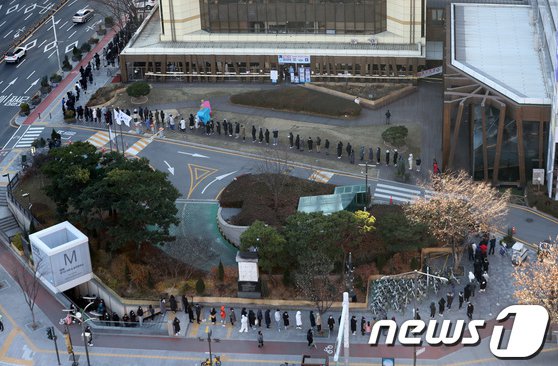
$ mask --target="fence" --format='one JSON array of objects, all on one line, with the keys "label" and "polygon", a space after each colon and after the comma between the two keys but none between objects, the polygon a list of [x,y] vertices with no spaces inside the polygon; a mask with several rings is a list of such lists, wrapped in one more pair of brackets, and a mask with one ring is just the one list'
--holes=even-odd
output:
[{"label": "fence", "polygon": [[29,208],[25,207],[17,200],[13,194],[12,190],[16,187],[19,182],[21,178],[21,172],[17,172],[9,181],[7,187],[7,200],[18,210],[20,214],[24,216],[30,223],[33,222],[34,226],[37,227],[40,225],[39,221],[33,216]]}]

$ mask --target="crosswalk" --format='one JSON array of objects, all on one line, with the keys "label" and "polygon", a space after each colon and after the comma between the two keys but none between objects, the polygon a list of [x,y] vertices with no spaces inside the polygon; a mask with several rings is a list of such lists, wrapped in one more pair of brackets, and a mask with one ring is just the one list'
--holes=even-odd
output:
[{"label": "crosswalk", "polygon": [[399,203],[410,203],[415,200],[419,198],[423,197],[428,200],[432,198],[435,193],[430,190],[424,190],[424,192],[418,188],[414,188],[411,186],[404,187],[396,185],[382,183],[378,183],[375,188],[373,196],[375,201],[381,201]]},{"label": "crosswalk", "polygon": [[308,179],[316,182],[323,183],[327,183],[333,177],[334,173],[326,171],[316,170],[315,169]]},{"label": "crosswalk", "polygon": [[136,155],[152,142],[152,139],[148,138],[142,138],[135,143],[129,148],[124,152],[127,154],[133,155],[135,156]]},{"label": "crosswalk", "polygon": [[30,126],[23,135],[17,142],[14,147],[15,148],[26,148],[31,147],[32,144],[35,139],[39,138],[41,134],[45,127],[41,126]]},{"label": "crosswalk", "polygon": [[99,131],[87,139],[87,143],[88,142],[95,146],[95,147],[100,148],[106,145],[109,141],[109,133],[104,131]]}]

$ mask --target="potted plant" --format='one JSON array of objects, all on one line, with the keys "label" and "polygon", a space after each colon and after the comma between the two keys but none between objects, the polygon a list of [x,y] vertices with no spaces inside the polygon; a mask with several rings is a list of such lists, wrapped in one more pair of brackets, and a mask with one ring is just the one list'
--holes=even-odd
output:
[{"label": "potted plant", "polygon": [[108,28],[112,28],[114,25],[114,19],[112,17],[108,16],[104,18],[105,27]]},{"label": "potted plant", "polygon": [[64,113],[64,121],[68,123],[73,122],[75,122],[75,111],[67,109]]},{"label": "potted plant", "polygon": [[48,77],[45,75],[41,80],[41,87],[40,89],[41,95],[47,95],[51,90],[51,85],[49,84]]},{"label": "potted plant", "polygon": [[50,83],[53,88],[56,88],[61,81],[62,80],[62,76],[57,73],[55,73],[51,75],[50,79]]},{"label": "potted plant", "polygon": [[84,43],[80,46],[80,50],[84,53],[88,53],[91,49],[91,45],[87,42],[85,43]]},{"label": "potted plant", "polygon": [[93,45],[98,43],[99,41],[99,39],[95,37],[91,37],[88,41],[89,44]]},{"label": "potted plant", "polygon": [[69,71],[73,68],[72,67],[70,63],[67,55],[65,55],[62,65],[62,70],[65,71]]},{"label": "potted plant", "polygon": [[20,113],[19,111],[20,116],[28,116],[30,112],[30,107],[28,103],[21,103],[20,106]]},{"label": "potted plant", "polygon": [[36,107],[41,101],[41,97],[38,93],[31,98],[30,103],[32,107]]},{"label": "potted plant", "polygon": [[82,53],[81,49],[78,48],[74,46],[72,52],[72,61],[79,62],[82,58]]}]

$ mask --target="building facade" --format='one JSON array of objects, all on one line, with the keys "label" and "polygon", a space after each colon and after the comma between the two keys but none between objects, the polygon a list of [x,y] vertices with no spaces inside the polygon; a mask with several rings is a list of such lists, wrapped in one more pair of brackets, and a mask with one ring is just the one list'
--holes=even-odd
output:
[{"label": "building facade", "polygon": [[214,81],[232,79],[268,81],[272,79],[293,81],[295,75],[300,81],[329,80],[414,79],[425,64],[426,56],[425,27],[425,0],[189,0],[160,0],[159,5],[150,14],[136,35],[120,55],[121,73],[124,81],[138,79],[178,79],[188,81]]}]

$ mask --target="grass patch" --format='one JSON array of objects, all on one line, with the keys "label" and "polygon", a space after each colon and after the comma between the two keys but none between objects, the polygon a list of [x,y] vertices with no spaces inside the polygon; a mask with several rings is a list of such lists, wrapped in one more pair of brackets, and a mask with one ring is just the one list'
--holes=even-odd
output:
[{"label": "grass patch", "polygon": [[273,208],[273,199],[268,187],[261,179],[261,175],[253,175],[249,174],[238,177],[228,186],[224,190],[220,197],[220,206],[227,207],[241,208],[241,212],[231,219],[231,223],[236,225],[249,226],[257,219],[273,226],[280,226],[284,224],[287,217],[295,213],[297,209],[298,201],[299,197],[317,195],[332,194],[335,186],[334,185],[315,182],[294,177],[289,177],[284,185],[279,204],[279,208],[276,213]]},{"label": "grass patch", "polygon": [[376,83],[373,84],[331,83],[316,83],[316,85],[351,95],[370,100],[376,100],[398,91],[409,85],[407,84]]},{"label": "grass patch", "polygon": [[354,117],[359,115],[362,109],[361,106],[351,101],[338,97],[312,90],[300,87],[287,87],[273,90],[255,91],[232,95],[230,99],[231,103],[295,112],[299,112],[324,115],[336,117],[342,117],[347,116]]}]

